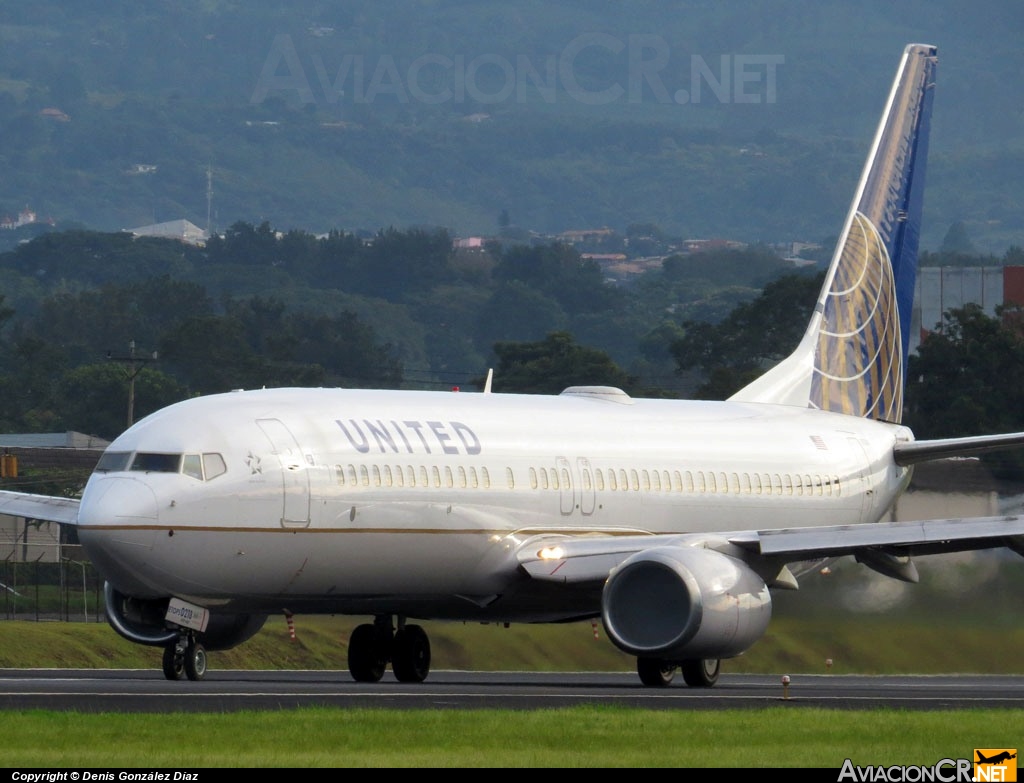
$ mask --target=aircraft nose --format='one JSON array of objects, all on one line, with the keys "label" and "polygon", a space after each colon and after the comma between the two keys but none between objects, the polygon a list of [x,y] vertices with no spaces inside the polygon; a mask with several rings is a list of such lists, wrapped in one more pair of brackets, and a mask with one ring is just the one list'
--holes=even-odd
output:
[{"label": "aircraft nose", "polygon": [[81,500],[79,511],[79,526],[89,528],[120,528],[124,526],[150,527],[158,523],[159,517],[156,497],[151,488],[137,479],[122,477],[111,477],[95,480],[88,485]]},{"label": "aircraft nose", "polygon": [[156,527],[159,520],[158,505],[154,492],[140,480],[124,477],[98,478],[94,476],[87,486],[80,503],[78,535],[84,551],[106,580],[126,592],[141,594],[150,588],[147,572],[147,567],[157,534]]}]

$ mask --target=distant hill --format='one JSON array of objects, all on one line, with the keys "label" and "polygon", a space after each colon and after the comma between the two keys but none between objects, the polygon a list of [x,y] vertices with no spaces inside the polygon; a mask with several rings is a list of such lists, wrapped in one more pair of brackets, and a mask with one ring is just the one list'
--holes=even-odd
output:
[{"label": "distant hill", "polygon": [[950,225],[962,221],[975,248],[994,253],[1020,242],[1024,221],[1024,115],[1007,87],[1018,83],[1024,60],[1018,39],[1023,9],[994,0],[976,2],[968,19],[954,0],[860,3],[852,17],[847,3],[727,4],[699,2],[606,4],[561,0],[543,3],[357,1],[348,3],[182,0],[143,5],[41,0],[0,9],[0,218],[30,208],[41,216],[107,230],[178,219],[221,230],[240,219],[317,232],[431,225],[461,236],[495,232],[500,214],[525,230],[546,231],[653,223],[675,235],[756,241],[817,240],[837,234],[902,48],[910,41],[936,43],[941,56],[926,204],[924,246],[936,250]]}]

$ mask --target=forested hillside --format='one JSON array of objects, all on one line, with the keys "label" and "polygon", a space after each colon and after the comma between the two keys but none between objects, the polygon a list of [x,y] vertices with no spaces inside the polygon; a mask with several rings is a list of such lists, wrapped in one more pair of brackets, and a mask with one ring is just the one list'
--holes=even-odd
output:
[{"label": "forested hillside", "polygon": [[[608,280],[598,262],[568,245],[550,241],[530,245],[495,242],[479,249],[457,250],[444,230],[383,230],[367,238],[339,231],[322,236],[239,222],[201,247],[167,239],[80,230],[46,233],[0,256],[0,432],[77,430],[111,439],[124,430],[129,385],[134,391],[134,418],[188,396],[264,386],[340,386],[378,388],[479,389],[488,368],[495,368],[494,391],[556,393],[574,383],[616,385],[635,395],[724,398],[783,357],[799,341],[820,288],[823,273],[814,264],[796,268],[765,247],[721,248],[670,256],[627,283]],[[968,310],[951,312],[946,330],[924,344],[908,390],[908,410],[921,437],[1024,428],[1024,383],[1009,383],[1024,365],[1024,339],[1015,318],[1001,320]],[[1000,258],[954,254],[928,257],[928,261],[987,264],[1020,260],[1016,246]]]},{"label": "forested hillside", "polygon": [[1019,240],[1024,218],[1024,115],[1013,93],[1024,65],[1018,37],[1024,11],[1016,4],[983,0],[967,16],[955,0],[859,3],[855,14],[839,0],[785,4],[530,2],[508,4],[438,0],[367,2],[180,0],[152,3],[42,0],[0,7],[0,217],[28,209],[60,226],[112,230],[183,218],[220,232],[239,221],[317,233],[431,226],[462,236],[495,233],[500,214],[522,229],[546,232],[650,222],[674,235],[759,241],[820,240],[838,231],[901,51],[910,40],[936,43],[941,55],[925,209],[925,246],[935,250],[951,224],[962,220],[980,251],[998,253]]}]

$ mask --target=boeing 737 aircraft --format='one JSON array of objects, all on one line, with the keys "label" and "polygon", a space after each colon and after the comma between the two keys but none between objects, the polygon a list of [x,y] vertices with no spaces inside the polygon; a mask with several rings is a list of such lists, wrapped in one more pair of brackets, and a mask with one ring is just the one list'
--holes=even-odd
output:
[{"label": "boeing 737 aircraft", "polygon": [[909,482],[914,462],[1024,445],[1024,433],[920,442],[900,423],[922,207],[925,165],[937,59],[935,46],[907,46],[805,337],[786,360],[725,402],[635,399],[617,388],[582,386],[551,396],[416,391],[276,388],[211,395],[174,404],[130,426],[102,455],[79,501],[3,492],[0,512],[76,525],[81,545],[105,579],[106,612],[113,628],[129,640],[162,648],[166,678],[202,679],[209,651],[231,648],[252,637],[271,613],[366,615],[349,640],[348,668],[355,681],[378,682],[389,665],[400,682],[422,682],[428,675],[432,653],[422,621],[544,623],[600,620],[614,645],[635,657],[642,684],[665,687],[679,671],[690,686],[713,686],[722,660],[740,655],[757,643],[770,621],[773,590],[797,588],[794,564],[849,555],[889,576],[916,582],[915,555],[1006,546],[1024,554],[1024,517],[880,522]]}]

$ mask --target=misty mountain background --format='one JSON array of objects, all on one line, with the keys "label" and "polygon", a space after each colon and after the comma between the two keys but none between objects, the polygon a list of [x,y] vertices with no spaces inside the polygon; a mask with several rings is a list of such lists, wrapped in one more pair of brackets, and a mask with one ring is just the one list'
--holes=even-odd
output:
[{"label": "misty mountain background", "polygon": [[612,2],[364,1],[168,0],[152,3],[40,0],[0,8],[0,217],[29,207],[43,219],[108,231],[183,218],[219,232],[239,220],[316,232],[414,226],[442,226],[455,236],[497,233],[498,225],[541,232],[647,223],[681,237],[725,237],[747,242],[823,241],[838,234],[901,53],[908,42],[934,43],[940,54],[925,205],[923,248],[938,249],[951,225],[960,223],[977,251],[999,254],[1020,240],[1024,199],[1023,5],[989,0],[972,3],[969,13],[955,0],[836,2]]}]

